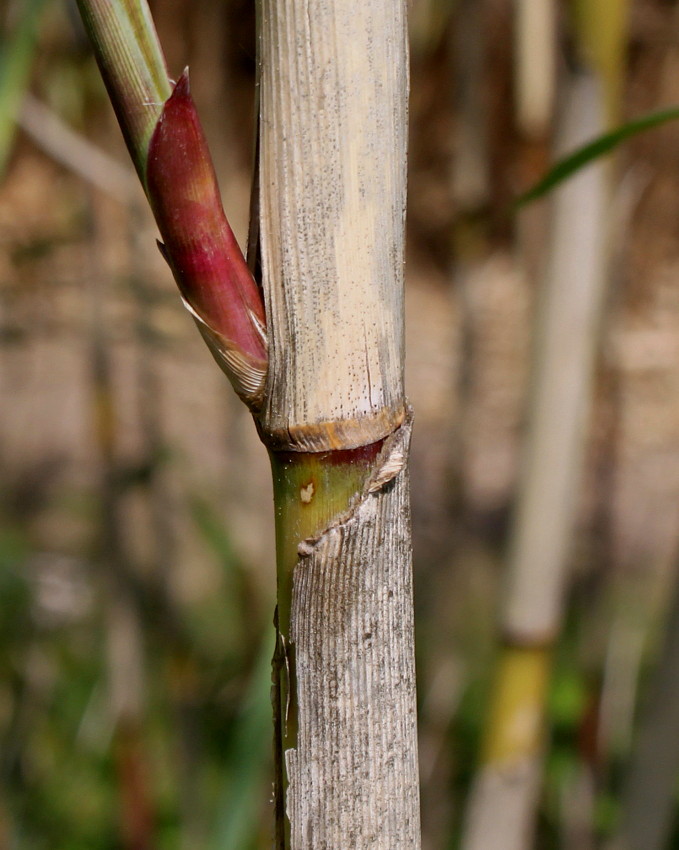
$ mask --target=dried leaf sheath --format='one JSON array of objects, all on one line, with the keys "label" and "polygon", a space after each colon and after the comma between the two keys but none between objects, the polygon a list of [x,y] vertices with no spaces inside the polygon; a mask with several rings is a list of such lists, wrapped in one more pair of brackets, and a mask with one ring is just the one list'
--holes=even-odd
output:
[{"label": "dried leaf sheath", "polygon": [[161,249],[171,268],[185,302],[220,366],[227,374],[239,395],[255,410],[261,403],[267,366],[265,316],[260,293],[224,214],[212,161],[189,88],[188,71],[184,71],[164,106],[149,145],[146,172],[147,193],[164,242]]}]

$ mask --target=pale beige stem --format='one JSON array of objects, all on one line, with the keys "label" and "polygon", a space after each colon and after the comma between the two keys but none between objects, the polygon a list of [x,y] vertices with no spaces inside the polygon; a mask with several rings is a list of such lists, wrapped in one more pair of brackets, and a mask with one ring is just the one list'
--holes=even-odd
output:
[{"label": "pale beige stem", "polygon": [[377,848],[381,850],[411,850],[420,846],[414,655],[412,648],[413,621],[408,478],[405,463],[411,431],[408,423],[390,439],[376,473],[351,512],[299,550],[301,555],[293,575],[290,641],[293,646],[298,707],[296,744],[284,753],[288,782],[286,809],[290,824],[290,847],[296,850],[330,847]]},{"label": "pale beige stem", "polygon": [[[530,405],[517,508],[514,519],[501,621],[506,644],[502,651],[479,771],[472,787],[462,846],[466,850],[488,850],[491,846],[511,850],[527,850],[531,845],[542,771],[543,718],[552,647],[560,626],[589,406],[604,284],[607,249],[606,210],[607,187],[606,164],[600,161],[587,167],[555,192],[547,268],[538,307]],[[569,83],[560,132],[557,157],[602,132],[604,125],[603,101],[595,78],[581,74]]]},{"label": "pale beige stem", "polygon": [[[503,624],[506,633],[520,642],[540,643],[551,640],[559,627],[565,578],[589,408],[606,270],[607,243],[607,162],[598,160],[565,183],[554,195],[552,230],[543,289],[539,297],[527,439],[523,455],[519,496],[511,541]],[[605,124],[599,85],[593,77],[584,73],[573,80],[567,95],[556,158],[603,132]]]},{"label": "pale beige stem", "polygon": [[549,131],[553,114],[556,89],[557,10],[555,0],[515,0],[515,98],[518,130],[528,138],[543,139]]},{"label": "pale beige stem", "polygon": [[[315,850],[322,847],[361,850],[418,850],[420,843],[407,457],[410,431],[403,388],[403,282],[407,96],[408,85],[405,4],[399,0],[367,0],[359,5],[339,0],[260,0],[260,113],[259,176],[260,238],[269,345],[269,366],[265,404],[258,423],[264,441],[273,449],[278,517],[279,591],[277,655],[279,768],[277,850]],[[385,438],[385,444],[355,490],[338,499],[348,479],[338,475],[333,456],[312,454],[368,446]],[[312,534],[314,522],[334,503],[333,511]]]},{"label": "pale beige stem", "polygon": [[371,0],[357,4],[328,0],[292,0],[284,4],[261,0],[261,79],[260,190],[261,244],[269,339],[269,374],[262,428],[284,446],[311,451],[356,446],[382,438],[403,420],[403,233],[405,202],[407,71],[405,4],[398,0]]},{"label": "pale beige stem", "polygon": [[107,194],[124,204],[132,206],[139,203],[143,196],[136,176],[130,168],[123,165],[84,137],[73,130],[51,109],[28,92],[24,97],[17,120],[22,129],[54,160],[91,184],[94,188]]}]

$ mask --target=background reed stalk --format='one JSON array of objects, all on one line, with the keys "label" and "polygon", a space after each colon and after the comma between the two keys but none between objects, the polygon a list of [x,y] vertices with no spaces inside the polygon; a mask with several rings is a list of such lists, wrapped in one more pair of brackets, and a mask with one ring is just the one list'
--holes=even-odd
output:
[{"label": "background reed stalk", "polygon": [[[499,655],[482,746],[480,768],[471,791],[463,845],[468,850],[502,846],[506,850],[523,850],[531,846],[541,785],[545,707],[555,642],[560,630],[569,565],[570,546],[590,401],[606,270],[607,236],[605,205],[607,194],[606,163],[596,162],[554,193],[547,265],[538,310],[528,422],[519,493],[511,535],[505,587],[500,616],[503,645]],[[600,86],[591,74],[580,74],[569,80],[556,151],[568,151],[604,131],[604,114]]]}]

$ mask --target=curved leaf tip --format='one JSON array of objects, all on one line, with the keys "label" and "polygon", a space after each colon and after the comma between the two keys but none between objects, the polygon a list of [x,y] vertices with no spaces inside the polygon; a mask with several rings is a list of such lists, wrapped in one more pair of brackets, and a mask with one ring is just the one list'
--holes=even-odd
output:
[{"label": "curved leaf tip", "polygon": [[184,98],[192,100],[190,89],[189,68],[187,65],[175,84],[169,99],[176,98],[174,99]]}]

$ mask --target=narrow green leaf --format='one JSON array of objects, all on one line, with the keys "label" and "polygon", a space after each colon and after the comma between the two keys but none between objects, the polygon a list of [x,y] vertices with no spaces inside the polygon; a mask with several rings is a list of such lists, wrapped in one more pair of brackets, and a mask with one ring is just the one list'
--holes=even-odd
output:
[{"label": "narrow green leaf", "polygon": [[543,196],[579,170],[617,147],[620,143],[633,136],[679,118],[679,107],[673,107],[644,115],[640,118],[625,124],[593,140],[559,161],[540,181],[516,200],[515,207],[519,208]]}]

